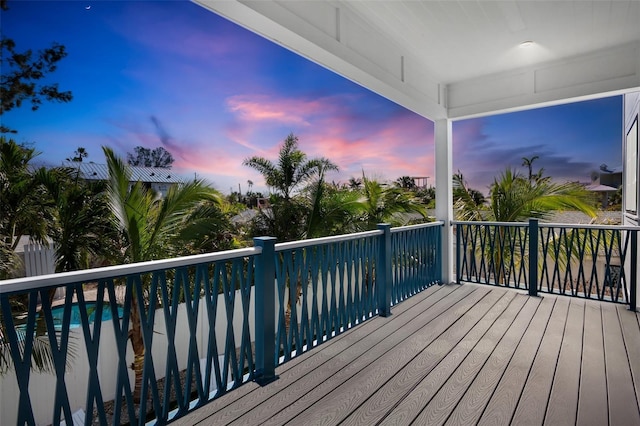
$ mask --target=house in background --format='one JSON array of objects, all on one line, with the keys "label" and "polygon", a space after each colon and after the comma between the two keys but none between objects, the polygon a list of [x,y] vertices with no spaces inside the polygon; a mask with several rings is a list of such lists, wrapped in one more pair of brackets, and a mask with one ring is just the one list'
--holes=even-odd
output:
[{"label": "house in background", "polygon": [[584,187],[589,191],[600,194],[601,200],[601,207],[605,210],[608,206],[610,197],[618,191],[622,184],[622,180],[623,171],[622,166],[611,168],[604,164],[602,164],[599,171],[594,171],[591,175],[591,183]]},{"label": "house in background", "polygon": [[[172,186],[182,183],[185,180],[180,176],[176,175],[171,169],[163,168],[132,166],[128,166],[131,172],[131,183],[140,182],[147,188],[151,189],[157,193],[160,197],[164,197]],[[105,164],[79,162],[77,163],[67,163],[64,165],[79,169],[82,178],[89,181],[105,181],[109,179],[108,166]]]},{"label": "house in background", "polygon": [[622,178],[623,170],[622,166],[611,168],[605,164],[602,164],[598,173],[596,177],[597,183],[601,185],[605,185],[616,189],[622,185]]}]

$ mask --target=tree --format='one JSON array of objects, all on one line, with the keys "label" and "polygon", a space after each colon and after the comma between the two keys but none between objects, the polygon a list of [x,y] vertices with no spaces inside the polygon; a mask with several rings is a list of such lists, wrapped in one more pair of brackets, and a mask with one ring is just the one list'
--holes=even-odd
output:
[{"label": "tree", "polygon": [[329,171],[338,170],[338,166],[325,158],[316,158],[308,160],[306,154],[298,149],[298,138],[291,133],[285,140],[279,152],[278,164],[265,158],[256,156],[244,160],[243,164],[256,170],[262,174],[267,185],[275,189],[276,193],[270,197],[271,208],[267,209],[262,209],[254,221],[252,235],[267,234],[275,237],[282,241],[289,241],[302,238],[305,234],[305,214],[308,210],[301,201],[292,199],[292,197],[304,184],[309,183],[318,178],[324,179],[324,175]]},{"label": "tree", "polygon": [[[546,219],[556,210],[576,210],[595,218],[595,210],[591,205],[589,192],[577,183],[553,183],[549,177],[535,176],[531,180],[508,167],[504,172],[495,178],[490,190],[490,200],[488,210],[467,201],[473,197],[468,193],[460,198],[466,202],[458,204],[457,214],[459,218],[470,220],[484,220],[494,222],[522,222],[531,218]],[[504,282],[507,278],[507,272],[499,266],[516,260],[518,251],[508,244],[499,244],[508,238],[506,227],[498,227],[494,229],[487,228],[491,236],[487,237],[492,242],[483,254],[496,269],[494,277],[497,283]],[[458,186],[461,193],[467,191],[467,186]],[[575,242],[582,237],[577,233]],[[517,240],[524,241],[524,237]]]},{"label": "tree", "polygon": [[335,185],[329,184],[319,179],[305,189],[306,221],[304,238],[312,238],[349,233],[357,231],[362,210],[362,195],[356,191],[340,188]]},{"label": "tree", "polygon": [[[536,159],[539,159],[539,156],[535,155],[530,158],[524,157],[522,157],[523,162],[522,165],[527,167],[528,169],[528,179],[531,183],[534,177],[532,169],[533,163]],[[543,169],[541,169],[538,174],[539,178],[540,176],[541,178]]]},{"label": "tree", "polygon": [[416,188],[415,179],[409,176],[403,176],[399,178],[395,182],[398,187],[405,189],[409,189],[411,190]]},{"label": "tree", "polygon": [[319,174],[321,170],[338,170],[337,166],[329,160],[325,158],[315,158],[308,161],[305,153],[298,149],[298,137],[292,134],[289,134],[280,148],[278,162],[277,164],[263,157],[254,156],[243,161],[243,165],[248,166],[256,170],[263,175],[267,185],[275,189],[285,200],[289,200],[294,192],[303,184],[310,181],[311,179]]},{"label": "tree", "polygon": [[490,210],[493,220],[509,222],[522,221],[532,218],[546,219],[554,210],[577,210],[595,218],[595,211],[591,205],[589,192],[577,183],[569,182],[560,184],[554,183],[548,178],[540,178],[530,182],[517,172],[508,168],[500,176],[495,179],[490,192]]},{"label": "tree", "polygon": [[365,230],[371,230],[376,228],[377,224],[382,223],[390,223],[394,225],[404,225],[409,221],[405,214],[419,214],[422,218],[426,217],[426,210],[413,195],[413,194],[401,188],[395,187],[390,187],[368,178],[363,173],[363,188],[361,194],[363,198],[361,201],[362,205],[363,215],[361,223]]},{"label": "tree", "polygon": [[106,183],[99,181],[87,182],[80,178],[78,169],[62,167],[51,170],[39,178],[51,200],[55,226],[50,230],[50,236],[55,246],[56,272],[61,272],[86,269],[105,260],[112,259],[117,256],[116,248],[118,237],[106,195]]},{"label": "tree", "polygon": [[420,188],[416,190],[415,195],[417,199],[428,208],[435,208],[435,200],[436,198],[435,187],[432,186]]},{"label": "tree", "polygon": [[88,153],[84,147],[78,147],[74,152],[74,156],[66,159],[67,161],[72,162],[82,162],[84,158],[88,158]]},{"label": "tree", "polygon": [[[13,109],[21,107],[24,102],[30,102],[32,111],[37,110],[44,100],[49,101],[68,102],[72,100],[72,93],[68,91],[60,91],[57,83],[51,84],[46,84],[39,82],[45,77],[56,70],[59,61],[66,57],[67,53],[64,46],[54,42],[50,47],[39,51],[35,55],[31,49],[22,52],[16,51],[16,43],[12,39],[3,37],[0,41],[0,64],[2,68],[2,73],[0,77],[0,92],[1,96],[0,115]],[[16,131],[2,125],[0,129],[1,133],[14,132]],[[6,3],[3,3],[3,9],[6,10]]]},{"label": "tree", "polygon": [[484,196],[481,192],[469,187],[462,173],[460,171],[453,175],[453,196],[454,208],[459,219],[464,220],[483,220],[483,216],[485,200]]},{"label": "tree", "polygon": [[580,211],[592,217],[596,216],[595,211],[591,205],[589,192],[577,183],[569,182],[560,184],[552,182],[549,177],[534,178],[533,181],[508,167],[504,172],[495,178],[490,190],[488,210],[474,202],[472,190],[466,186],[462,174],[454,175],[454,185],[456,193],[463,202],[458,204],[458,209],[464,220],[484,220],[504,222],[514,222],[523,221],[533,218],[546,219],[553,211],[570,209]]},{"label": "tree", "polygon": [[136,146],[134,149],[134,153],[127,153],[127,163],[132,166],[151,167],[165,168],[170,169],[174,161],[172,154],[163,147],[158,147],[152,150],[141,146]]},{"label": "tree", "polygon": [[[179,186],[171,186],[165,198],[159,199],[139,182],[131,186],[130,181],[131,172],[127,165],[108,148],[103,147],[109,171],[109,180],[106,186],[111,208],[116,221],[116,225],[124,237],[122,252],[125,261],[130,263],[171,257],[180,253],[184,246],[191,243],[206,230],[215,225],[215,219],[199,211],[211,203],[215,204],[219,202],[219,194],[201,180],[195,179]],[[138,299],[145,296],[134,292],[132,302],[130,338],[134,354],[133,368],[135,372],[134,399],[139,400],[141,396],[143,366],[145,349],[141,329],[141,314],[138,310]]]},{"label": "tree", "polygon": [[14,253],[21,237],[27,235],[33,240],[42,243],[46,242],[47,236],[50,232],[52,221],[51,205],[42,185],[42,179],[47,173],[45,169],[35,173],[31,172],[30,163],[38,154],[34,149],[17,144],[13,139],[6,140],[3,135],[0,139],[0,204],[2,211],[0,218],[0,237],[3,257],[0,278],[8,278],[15,261]]},{"label": "tree", "polygon": [[348,187],[353,190],[357,190],[361,188],[362,184],[362,180],[358,178],[352,177],[350,177],[348,183]]}]

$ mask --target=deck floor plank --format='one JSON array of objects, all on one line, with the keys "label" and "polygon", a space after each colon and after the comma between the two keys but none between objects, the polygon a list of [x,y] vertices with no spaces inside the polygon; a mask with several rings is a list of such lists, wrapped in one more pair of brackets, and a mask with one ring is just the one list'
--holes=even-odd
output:
[{"label": "deck floor plank", "polygon": [[[344,376],[343,381],[377,360],[385,351],[389,351],[406,337],[396,332],[399,326],[408,333],[417,330],[440,318],[459,302],[476,291],[463,286],[455,289],[446,297],[429,306],[427,310],[421,313],[418,305],[415,316],[407,317],[392,316],[388,318],[376,318],[377,322],[383,325],[376,331],[357,342],[351,342],[350,346],[322,365],[318,366],[302,377],[295,371],[288,371],[280,375],[279,380],[265,387],[265,391],[274,384],[281,391],[265,393],[266,397],[258,401],[258,410],[248,411],[233,423],[238,424],[255,424],[256,421],[277,424],[281,424],[298,414],[300,407],[304,409],[333,389],[326,381],[336,381],[336,375]],[[237,409],[241,410],[245,405],[245,401],[239,401]],[[291,382],[288,386],[281,388],[280,380],[284,383]]]},{"label": "deck floor plank", "polygon": [[[512,301],[508,307],[495,322],[492,327],[471,349],[467,355],[454,365],[442,364],[442,372],[435,371],[424,379],[380,424],[389,425],[409,424],[422,413],[423,418],[415,422],[423,421],[427,424],[435,424],[438,420],[444,422],[455,405],[464,392],[465,377],[469,377],[468,381],[470,382],[505,334],[528,300],[526,296],[518,295]],[[428,407],[434,396],[441,398],[443,402],[435,402]],[[460,389],[457,398],[455,388]],[[442,390],[443,386],[454,388]],[[438,407],[431,411],[433,407]]]},{"label": "deck floor plank", "polygon": [[[248,383],[233,391],[219,398],[208,403],[185,418],[176,420],[176,425],[190,426],[202,422],[210,422],[213,417],[216,424],[227,424],[241,416],[278,392],[289,387],[292,383],[308,374],[336,356],[341,355],[344,351],[353,349],[354,343],[362,340],[372,333],[379,333],[384,332],[386,326],[379,324],[381,318],[375,317],[324,343],[316,349],[303,354],[278,367],[275,371],[281,378],[266,386],[262,387],[253,382]],[[428,309],[434,304],[446,298],[454,291],[461,291],[465,295],[474,289],[457,286],[433,286],[418,295],[394,307],[393,314],[404,319],[408,322]]]},{"label": "deck floor plank", "polygon": [[[334,374],[320,383],[314,384],[309,392],[293,403],[289,401],[281,401],[274,406],[277,414],[265,422],[265,425],[280,425],[291,421],[294,424],[311,424],[321,419],[328,423],[335,424],[331,420],[341,415],[367,389],[386,379],[389,374],[397,370],[433,341],[468,310],[488,293],[481,291],[475,291],[439,312],[432,308],[437,317],[433,315],[426,323],[421,316],[419,321],[414,321],[400,329],[388,339],[383,340],[359,359],[351,360],[345,359]],[[345,392],[341,386],[350,380],[361,384],[352,386]],[[368,368],[373,362],[377,362],[375,368]]]},{"label": "deck floor plank", "polygon": [[532,366],[519,402],[511,422],[515,424],[525,426],[529,425],[533,426],[543,424],[558,359],[566,323],[570,299],[563,297],[558,297],[542,342]]},{"label": "deck floor plank", "polygon": [[563,424],[575,424],[579,393],[580,375],[584,322],[584,313],[585,301],[580,299],[571,299],[555,375],[545,417],[545,425],[553,426]]},{"label": "deck floor plank", "polygon": [[[411,362],[402,369],[361,405],[352,412],[341,424],[346,425],[372,425],[377,423],[386,416],[390,409],[401,401],[406,399],[406,395],[410,392],[428,375],[437,370],[446,370],[452,367],[443,367],[443,365],[451,366],[459,364],[460,360],[467,354],[484,334],[491,328],[498,317],[508,308],[516,294],[493,291],[492,294],[497,300],[493,305],[488,297],[483,299],[482,316],[475,325],[444,357],[433,347],[436,342],[425,349]],[[461,324],[457,323],[446,332],[458,332]],[[438,349],[445,349],[448,345],[440,343]],[[447,339],[446,333],[437,340]],[[443,373],[436,373],[437,377]],[[452,337],[452,341],[456,339]]]},{"label": "deck floor plank", "polygon": [[433,287],[393,307],[391,317],[374,317],[278,367],[279,379],[263,387],[250,382],[175,421],[176,425],[281,424],[365,425],[482,424],[552,425],[565,424],[640,424],[640,323],[638,315],[622,306],[561,296],[531,297],[515,290],[472,284]]},{"label": "deck floor plank", "polygon": [[603,332],[602,327],[602,316],[600,303],[586,302],[585,307],[585,317],[581,374],[577,418],[578,424],[585,424],[604,425],[608,424],[607,386],[605,369]]},{"label": "deck floor plank", "polygon": [[601,308],[603,320],[605,355],[609,412],[609,425],[631,424],[640,425],[640,416],[628,359],[626,351],[618,350],[624,346],[622,331],[616,307],[610,304],[602,304]]},{"label": "deck floor plank", "polygon": [[630,370],[633,380],[634,387],[639,411],[640,409],[640,327],[638,315],[630,311],[624,306],[617,306],[617,309],[625,344],[625,348],[628,356]]},{"label": "deck floor plank", "polygon": [[[534,360],[542,342],[543,337],[550,322],[557,298],[544,298],[534,318],[527,329],[482,415],[477,425],[506,424],[510,423],[523,390]],[[540,412],[544,413],[546,404],[534,408]]]},{"label": "deck floor plank", "polygon": [[538,323],[537,318],[547,318],[553,306],[553,301],[548,299],[530,298],[528,304],[534,305],[531,314],[523,315],[524,311],[519,315],[496,348],[482,367],[462,398],[458,403],[446,423],[451,425],[468,424],[477,424],[490,398],[501,379],[508,365],[531,323]]}]

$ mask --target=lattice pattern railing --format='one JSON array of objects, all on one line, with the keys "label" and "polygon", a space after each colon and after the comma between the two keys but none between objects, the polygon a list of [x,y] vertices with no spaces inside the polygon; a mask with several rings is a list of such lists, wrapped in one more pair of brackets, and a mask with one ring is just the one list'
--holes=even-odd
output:
[{"label": "lattice pattern railing", "polygon": [[395,228],[391,230],[391,244],[393,279],[392,303],[396,304],[416,294],[431,285],[442,282],[441,236],[443,224],[439,222],[426,226],[420,225]]},{"label": "lattice pattern railing", "polygon": [[531,294],[542,292],[629,304],[635,310],[635,295],[638,262],[637,245],[638,228],[630,227],[591,225],[540,224],[535,220],[525,223],[456,222],[456,272],[457,280],[525,289]]},{"label": "lattice pattern railing", "polygon": [[[441,223],[394,229],[382,224],[379,231],[279,244],[271,238],[257,238],[254,248],[0,282],[0,371],[3,381],[3,399],[8,395],[6,378],[15,373],[16,386],[15,421],[19,425],[58,424],[63,419],[71,419],[79,406],[85,411],[85,420],[105,424],[144,424],[151,420],[164,424],[248,381],[266,383],[275,379],[275,365],[290,359],[375,315],[388,315],[392,305],[439,281]],[[38,367],[41,356],[50,357],[51,375],[40,374]],[[135,357],[131,342],[139,328],[143,350]],[[65,289],[64,303],[52,302],[52,293],[59,288]],[[130,367],[136,363],[140,369],[136,378]]]}]

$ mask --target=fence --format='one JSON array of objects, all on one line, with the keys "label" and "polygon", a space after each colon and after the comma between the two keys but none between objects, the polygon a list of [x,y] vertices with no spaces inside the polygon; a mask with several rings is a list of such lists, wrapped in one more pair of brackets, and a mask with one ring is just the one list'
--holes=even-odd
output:
[{"label": "fence", "polygon": [[456,222],[456,278],[458,282],[464,281],[525,289],[532,295],[542,292],[628,304],[633,311],[636,306],[637,271],[638,260],[637,243],[639,228],[633,227],[590,225],[540,224],[534,218],[527,223],[481,222]]},{"label": "fence", "polygon": [[[275,379],[275,367],[375,315],[389,315],[391,305],[440,280],[439,244],[442,222],[412,227],[391,229],[385,225],[378,230],[351,235],[277,244],[273,238],[258,238],[254,248],[0,282],[0,368],[4,369],[0,384],[2,395],[1,424],[57,424],[79,408],[102,424],[142,424],[151,421],[162,424],[228,392],[251,379],[263,384]],[[59,307],[51,306],[50,290],[65,287],[65,302]],[[52,374],[40,374],[41,356],[49,356]],[[138,329],[142,350],[131,349]],[[49,399],[41,399],[38,392],[49,385]],[[86,295],[91,291],[98,302],[90,305]],[[137,365],[137,375],[128,367]],[[17,389],[9,388],[12,379]]]}]

